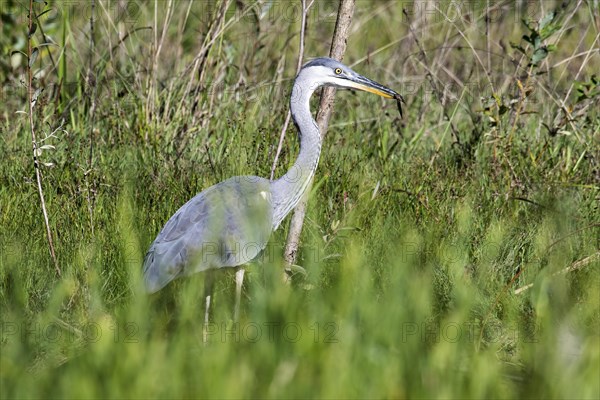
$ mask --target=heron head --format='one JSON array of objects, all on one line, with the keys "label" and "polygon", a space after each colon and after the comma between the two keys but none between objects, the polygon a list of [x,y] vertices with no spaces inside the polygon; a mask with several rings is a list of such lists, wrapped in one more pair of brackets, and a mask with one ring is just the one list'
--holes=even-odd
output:
[{"label": "heron head", "polygon": [[317,58],[310,61],[303,66],[299,74],[308,79],[314,82],[319,86],[332,86],[337,88],[354,89],[373,93],[383,97],[396,99],[401,113],[400,102],[405,102],[400,94],[380,84],[357,73],[350,68],[339,62],[330,58]]}]

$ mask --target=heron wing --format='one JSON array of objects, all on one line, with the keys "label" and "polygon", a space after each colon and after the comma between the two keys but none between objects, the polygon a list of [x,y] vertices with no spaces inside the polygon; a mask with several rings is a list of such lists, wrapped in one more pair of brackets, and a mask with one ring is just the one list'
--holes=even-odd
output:
[{"label": "heron wing", "polygon": [[255,177],[235,177],[206,189],[197,195],[181,207],[167,222],[149,249],[144,262],[144,278],[149,292],[155,292],[180,275],[187,275],[212,268],[231,267],[244,264],[254,259],[267,244],[272,228],[272,212],[270,186],[266,179]]}]

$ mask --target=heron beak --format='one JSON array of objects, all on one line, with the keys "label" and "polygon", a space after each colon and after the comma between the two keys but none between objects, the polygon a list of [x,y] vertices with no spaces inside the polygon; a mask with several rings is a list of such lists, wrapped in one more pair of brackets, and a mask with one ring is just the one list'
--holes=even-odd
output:
[{"label": "heron beak", "polygon": [[359,75],[348,78],[346,83],[349,87],[360,90],[370,92],[376,94],[385,98],[395,98],[400,95],[394,91],[380,84],[365,77]]},{"label": "heron beak", "polygon": [[376,94],[385,98],[391,99],[392,98],[396,100],[401,119],[403,115],[401,104],[405,102],[402,96],[398,93],[376,82],[365,77],[360,75],[355,76],[347,77],[345,81],[345,85],[346,87],[364,91]]}]

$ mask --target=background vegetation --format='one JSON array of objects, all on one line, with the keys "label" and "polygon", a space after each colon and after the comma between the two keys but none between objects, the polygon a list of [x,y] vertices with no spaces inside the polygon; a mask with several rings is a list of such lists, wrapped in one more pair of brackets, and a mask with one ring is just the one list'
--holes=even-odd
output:
[{"label": "background vegetation", "polygon": [[[227,271],[220,274],[208,346],[202,346],[202,274],[176,282],[150,298],[141,292],[140,269],[145,251],[166,220],[182,204],[204,188],[233,175],[248,174],[268,177],[285,115],[298,52],[300,2],[244,1],[115,1],[34,3],[37,29],[30,36],[37,54],[27,59],[28,3],[1,1],[0,70],[0,217],[1,397],[242,397],[469,398],[492,397],[596,398],[600,397],[599,119],[599,2],[517,1],[436,2],[426,1],[357,1],[345,62],[361,73],[400,91],[408,102],[404,119],[400,119],[395,104],[364,93],[339,92],[312,194],[298,261],[309,274],[296,277],[292,289],[280,284],[285,222],[259,261],[249,267],[240,326],[232,326],[233,278]],[[317,1],[308,18],[305,56],[327,56],[338,2]],[[56,266],[50,256],[35,178],[30,134],[27,80],[28,63],[32,71],[36,102],[33,114],[43,186],[57,258]],[[296,137],[290,129],[275,175],[283,174],[297,155]]]}]

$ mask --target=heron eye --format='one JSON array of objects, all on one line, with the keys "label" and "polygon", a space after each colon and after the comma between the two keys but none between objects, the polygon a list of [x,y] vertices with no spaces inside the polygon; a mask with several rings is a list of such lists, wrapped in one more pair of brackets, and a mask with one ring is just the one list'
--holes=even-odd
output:
[{"label": "heron eye", "polygon": [[340,75],[342,73],[342,69],[340,68],[336,68],[334,71],[336,75]]}]

